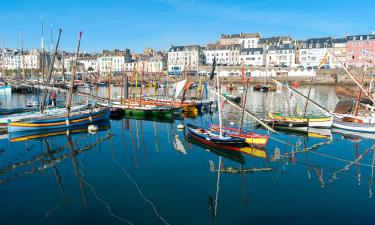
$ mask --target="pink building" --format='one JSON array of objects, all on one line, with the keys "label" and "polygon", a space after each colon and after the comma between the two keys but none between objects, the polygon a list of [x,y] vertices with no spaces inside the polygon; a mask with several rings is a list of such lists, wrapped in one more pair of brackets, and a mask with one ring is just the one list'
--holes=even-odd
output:
[{"label": "pink building", "polygon": [[375,65],[375,35],[373,34],[371,35],[360,35],[348,36],[347,39],[347,65],[350,66],[354,66],[359,67],[364,65],[367,60],[369,66],[370,65]]}]

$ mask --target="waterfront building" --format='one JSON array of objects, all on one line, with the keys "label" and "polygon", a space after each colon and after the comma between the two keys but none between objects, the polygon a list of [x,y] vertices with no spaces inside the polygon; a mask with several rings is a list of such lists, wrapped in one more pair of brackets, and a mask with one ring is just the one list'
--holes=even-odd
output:
[{"label": "waterfront building", "polygon": [[275,36],[277,37],[261,38],[259,39],[258,46],[259,47],[265,48],[269,46],[277,46],[281,44],[292,44],[294,40],[293,39],[292,37],[288,36]]},{"label": "waterfront building", "polygon": [[334,38],[336,39],[332,39],[332,50],[333,54],[338,58],[333,57],[333,63],[332,67],[334,67],[338,68],[342,67],[341,62],[346,68],[347,62],[347,39],[345,38]]},{"label": "waterfront building", "polygon": [[97,62],[97,68],[101,76],[106,76],[111,72],[116,75],[118,74],[125,69],[124,67],[126,63],[131,61],[131,57],[130,50],[128,49],[123,50],[123,51],[115,49],[114,51],[103,50],[102,54],[98,57]]},{"label": "waterfront building", "polygon": [[[41,69],[42,61],[42,55],[39,49],[32,49],[29,51],[24,51],[22,54],[21,50],[17,49],[12,49],[14,50],[4,50],[4,57],[3,61],[5,65],[5,69],[9,70],[26,69]],[[50,55],[45,53],[44,57],[47,64],[44,65],[49,65],[50,59]]]},{"label": "waterfront building", "polygon": [[240,63],[243,64],[247,66],[260,66],[264,65],[264,61],[263,52],[264,52],[263,48],[245,48],[241,50],[240,55]]},{"label": "waterfront building", "polygon": [[329,53],[328,49],[332,51],[332,38],[330,37],[325,37],[323,38],[315,38],[309,39],[301,46],[300,51],[299,58],[300,56],[300,64],[305,67],[316,67],[320,65],[323,66],[332,67],[333,65],[333,58],[331,54]]},{"label": "waterfront building", "polygon": [[348,66],[353,66],[358,67],[363,66],[366,62],[372,65],[375,65],[375,34],[370,34],[372,35],[356,35],[348,36],[347,39],[347,62]]},{"label": "waterfront building", "polygon": [[230,45],[242,45],[243,48],[256,48],[258,47],[258,43],[260,38],[260,34],[258,33],[241,33],[239,34],[222,34],[219,43],[221,45],[225,45],[223,46]]},{"label": "waterfront building", "polygon": [[264,60],[266,68],[267,67],[273,67],[277,65],[278,65],[278,61],[277,46],[267,46],[265,49],[264,54],[265,52]]},{"label": "waterfront building", "polygon": [[198,69],[199,65],[205,64],[205,56],[202,47],[198,45],[178,46],[174,46],[172,45],[168,52],[168,73],[172,75],[180,75],[183,73],[194,75],[198,74]]},{"label": "waterfront building", "polygon": [[136,60],[131,62],[125,63],[125,71],[130,72],[132,72],[138,69],[138,72],[157,73],[161,73],[165,71],[166,69],[166,57],[158,56],[152,56],[154,57],[144,58],[140,58]]},{"label": "waterfront building", "polygon": [[237,44],[228,45],[210,44],[209,43],[204,50],[205,57],[206,61],[206,64],[211,65],[212,65],[214,57],[216,57],[217,63],[219,65],[225,65],[223,66],[232,65],[239,65],[240,61],[239,60],[241,45]]},{"label": "waterfront building", "polygon": [[294,44],[278,44],[280,45],[276,46],[277,54],[277,65],[279,66],[283,66],[294,67],[296,64],[296,52]]},{"label": "waterfront building", "polygon": [[99,71],[98,70],[98,57],[95,55],[88,55],[86,56],[82,56],[77,59],[78,63],[83,65],[83,67],[82,67],[84,71],[95,72]]}]

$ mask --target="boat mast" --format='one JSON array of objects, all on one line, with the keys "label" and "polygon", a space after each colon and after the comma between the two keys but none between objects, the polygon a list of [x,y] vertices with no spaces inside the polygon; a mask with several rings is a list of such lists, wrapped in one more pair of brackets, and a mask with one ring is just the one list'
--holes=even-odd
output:
[{"label": "boat mast", "polygon": [[243,128],[243,124],[245,109],[246,105],[247,95],[249,84],[249,78],[247,78],[246,88],[243,104],[241,117],[240,128],[240,132],[242,132]]},{"label": "boat mast", "polygon": [[[50,65],[49,72],[47,77],[46,86],[48,86],[50,83],[51,78],[53,70],[55,60],[58,49],[59,44],[62,31],[61,27],[59,30],[58,39],[56,44],[55,49],[53,53],[52,60]],[[46,101],[48,91],[47,87],[46,88],[43,92],[42,99],[42,101],[40,105],[40,110],[43,114],[45,103],[45,99]]]},{"label": "boat mast", "polygon": [[307,111],[307,108],[310,97],[312,85],[312,82],[310,82],[309,90],[308,93],[305,105],[304,110],[303,116],[305,116]]},{"label": "boat mast", "polygon": [[217,102],[218,108],[219,124],[219,134],[221,138],[222,136],[222,127],[221,112],[220,95],[218,94],[220,94],[219,77],[219,72],[217,72],[216,80],[217,86]]},{"label": "boat mast", "polygon": [[23,49],[23,34],[21,30],[20,35],[21,53],[22,69],[22,77],[23,81],[26,81],[25,64],[25,61]]},{"label": "boat mast", "polygon": [[43,82],[44,82],[45,76],[45,64],[44,47],[44,30],[43,19],[43,15],[41,15],[41,73]]},{"label": "boat mast", "polygon": [[[362,94],[362,90],[360,88],[356,101],[356,103],[354,115],[357,116],[358,114],[358,113],[360,106],[360,102]],[[361,83],[363,84],[365,76],[366,70],[366,63],[365,61],[365,66],[364,71],[362,77]]]},{"label": "boat mast", "polygon": [[110,87],[112,75],[112,60],[110,63],[109,73],[108,80],[108,102],[110,106],[111,100],[111,87]]},{"label": "boat mast", "polygon": [[144,72],[144,60],[142,63],[142,72],[140,86],[140,101],[139,105],[142,106],[142,99],[143,93],[143,89],[142,84],[143,86]]},{"label": "boat mast", "polygon": [[2,39],[2,62],[3,60],[2,65],[2,76],[0,77],[4,77],[5,75],[5,52],[4,43],[4,39]]},{"label": "boat mast", "polygon": [[78,35],[78,41],[77,45],[76,56],[74,60],[75,60],[73,67],[73,72],[71,78],[71,84],[67,100],[66,109],[67,107],[67,117],[69,117],[70,110],[71,108],[72,98],[74,87],[74,83],[76,75],[77,65],[78,58],[79,54],[81,38],[82,34],[82,31],[80,31]]},{"label": "boat mast", "polygon": [[335,58],[336,58],[336,59],[343,68],[345,71],[349,76],[358,86],[367,97],[371,100],[374,105],[375,105],[375,101],[372,96],[359,82],[348,70],[344,65],[340,59],[329,49],[327,49],[330,54]]}]

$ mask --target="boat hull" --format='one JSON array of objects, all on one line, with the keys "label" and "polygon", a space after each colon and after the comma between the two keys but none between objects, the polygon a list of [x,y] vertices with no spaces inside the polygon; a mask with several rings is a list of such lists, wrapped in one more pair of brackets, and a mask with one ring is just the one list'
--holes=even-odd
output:
[{"label": "boat hull", "polygon": [[108,120],[110,116],[110,112],[109,108],[104,108],[97,111],[93,112],[88,111],[73,115],[68,118],[64,117],[53,117],[49,118],[49,117],[38,119],[26,120],[24,121],[10,122],[8,126],[8,132],[33,131],[37,130],[56,129],[67,128],[77,126],[94,123],[103,120]]},{"label": "boat hull", "polygon": [[293,117],[283,116],[282,114],[269,112],[268,117],[272,120],[278,121],[283,123],[296,124],[302,124],[306,123],[306,126],[310,127],[321,128],[330,128],[332,127],[333,117]]},{"label": "boat hull", "polygon": [[351,131],[362,132],[375,133],[375,124],[371,123],[361,123],[349,122],[343,121],[339,119],[335,119],[333,122],[333,127],[345,130]]},{"label": "boat hull", "polygon": [[[222,131],[226,133],[228,135],[234,137],[241,138],[245,138],[245,142],[251,145],[254,145],[262,147],[266,145],[268,141],[269,137],[267,136],[262,135],[253,133],[251,132],[241,132],[237,129],[232,128],[228,127],[222,127]],[[217,125],[211,125],[210,128],[212,131],[219,132],[219,126]]]}]

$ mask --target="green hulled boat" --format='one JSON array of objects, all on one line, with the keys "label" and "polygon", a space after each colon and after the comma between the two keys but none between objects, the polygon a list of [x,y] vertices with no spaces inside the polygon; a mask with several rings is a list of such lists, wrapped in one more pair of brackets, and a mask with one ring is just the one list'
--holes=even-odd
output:
[{"label": "green hulled boat", "polygon": [[151,106],[136,106],[132,105],[128,106],[124,105],[119,105],[117,106],[112,106],[115,108],[120,108],[124,110],[126,116],[127,115],[141,117],[158,118],[162,118],[173,119],[173,115],[174,109],[169,107]]}]

